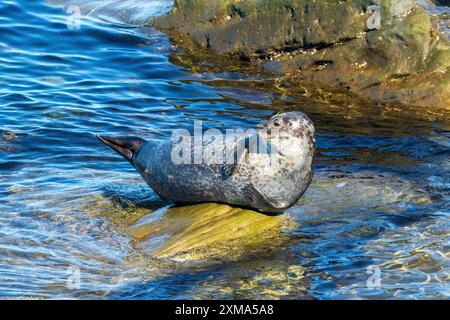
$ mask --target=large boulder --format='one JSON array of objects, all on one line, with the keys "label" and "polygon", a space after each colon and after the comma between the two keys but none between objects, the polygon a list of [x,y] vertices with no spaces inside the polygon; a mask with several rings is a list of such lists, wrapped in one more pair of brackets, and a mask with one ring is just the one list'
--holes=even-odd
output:
[{"label": "large boulder", "polygon": [[450,49],[448,40],[433,29],[428,14],[412,0],[357,0],[353,1],[307,0],[176,0],[172,11],[154,20],[154,25],[160,29],[178,32],[189,36],[200,45],[222,53],[229,53],[257,61],[268,71],[284,74],[304,76],[322,84],[350,91],[373,100],[429,107],[450,108]]}]

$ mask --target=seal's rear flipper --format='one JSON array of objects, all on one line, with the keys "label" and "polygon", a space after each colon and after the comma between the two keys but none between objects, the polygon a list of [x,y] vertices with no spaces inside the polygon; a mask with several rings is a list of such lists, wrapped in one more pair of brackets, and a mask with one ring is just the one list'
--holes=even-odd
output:
[{"label": "seal's rear flipper", "polygon": [[120,154],[129,161],[129,162],[133,164],[132,159],[136,152],[139,151],[145,141],[143,139],[136,137],[116,137],[100,136],[96,136],[99,140],[110,147],[115,151]]}]

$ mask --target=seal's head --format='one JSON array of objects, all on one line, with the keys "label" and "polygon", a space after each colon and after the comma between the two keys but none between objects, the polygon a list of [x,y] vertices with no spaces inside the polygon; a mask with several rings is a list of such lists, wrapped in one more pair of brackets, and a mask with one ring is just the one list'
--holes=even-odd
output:
[{"label": "seal's head", "polygon": [[315,129],[313,123],[306,114],[296,111],[292,112],[278,113],[272,116],[270,120],[258,125],[259,134],[273,145],[279,147],[280,150],[287,150],[292,152],[296,152],[299,150],[307,150],[312,155],[315,149]]}]

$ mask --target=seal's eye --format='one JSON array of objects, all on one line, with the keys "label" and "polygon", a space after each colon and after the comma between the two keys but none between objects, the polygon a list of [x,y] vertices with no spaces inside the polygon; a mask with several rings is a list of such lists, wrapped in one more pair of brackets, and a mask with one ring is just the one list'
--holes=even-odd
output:
[{"label": "seal's eye", "polygon": [[281,126],[280,125],[280,123],[278,122],[274,122],[274,126],[277,127]]}]

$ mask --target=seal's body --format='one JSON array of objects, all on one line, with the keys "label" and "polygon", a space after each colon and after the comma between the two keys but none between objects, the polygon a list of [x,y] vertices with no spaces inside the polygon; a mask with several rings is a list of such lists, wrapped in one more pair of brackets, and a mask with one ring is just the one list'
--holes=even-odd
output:
[{"label": "seal's body", "polygon": [[[312,163],[315,145],[313,124],[306,115],[300,112],[290,112],[273,116],[268,122],[258,125],[258,132],[243,134],[236,141],[224,139],[211,139],[206,136],[199,138],[203,141],[189,141],[183,146],[179,141],[157,142],[148,142],[138,138],[123,138],[99,137],[100,140],[128,159],[157,194],[163,198],[179,204],[209,202],[218,202],[256,209],[263,212],[273,213],[282,211],[296,204],[311,182],[312,174]],[[186,150],[192,153],[184,162],[177,158],[177,150]],[[196,147],[202,150],[200,163],[190,161],[195,157]],[[224,155],[222,162],[217,155]]]}]

